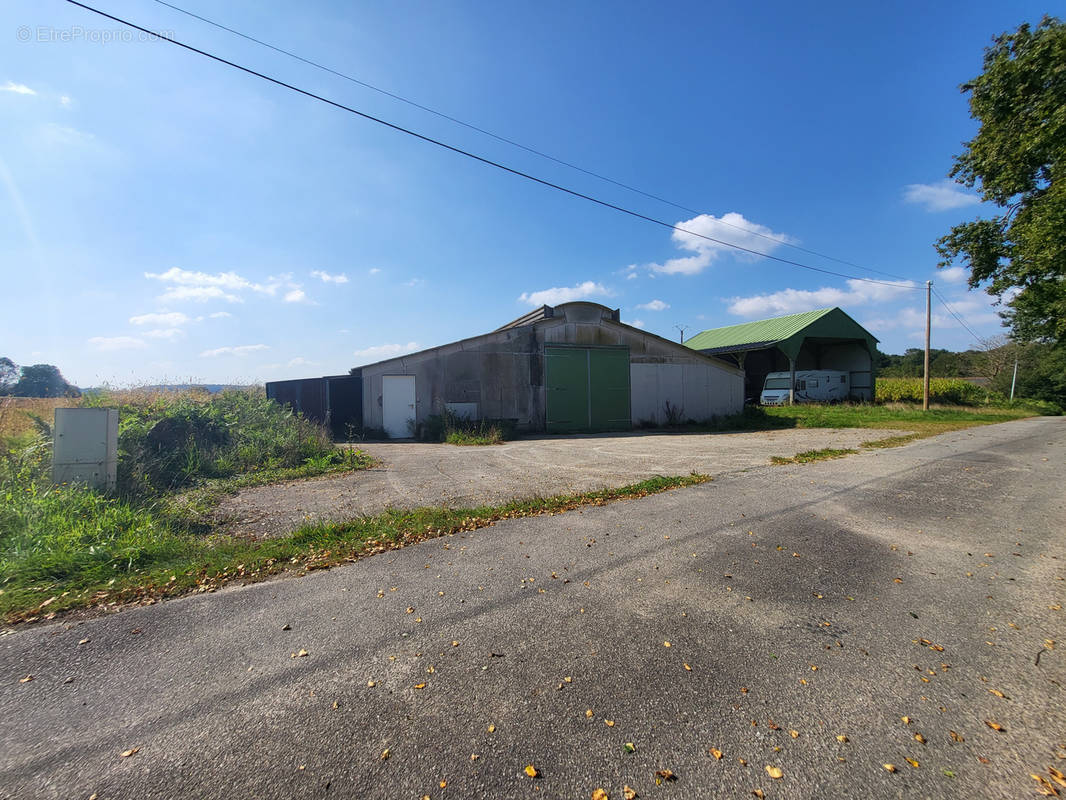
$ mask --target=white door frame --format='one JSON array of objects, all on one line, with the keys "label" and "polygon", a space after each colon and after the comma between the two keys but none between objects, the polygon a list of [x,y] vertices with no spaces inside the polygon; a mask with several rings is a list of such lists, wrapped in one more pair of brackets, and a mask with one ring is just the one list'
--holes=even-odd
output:
[{"label": "white door frame", "polygon": [[382,426],[390,438],[399,439],[412,437],[414,433],[407,421],[417,419],[416,402],[416,379],[414,375],[382,375]]}]

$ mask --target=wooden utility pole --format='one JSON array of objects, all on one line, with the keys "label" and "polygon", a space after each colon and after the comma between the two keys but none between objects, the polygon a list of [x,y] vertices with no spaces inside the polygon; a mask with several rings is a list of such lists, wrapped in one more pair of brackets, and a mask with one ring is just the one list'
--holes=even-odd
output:
[{"label": "wooden utility pole", "polygon": [[932,281],[927,279],[926,286],[927,293],[926,298],[926,316],[925,339],[924,366],[923,389],[923,410],[927,411],[929,408],[930,384],[930,346],[931,324],[931,293]]}]

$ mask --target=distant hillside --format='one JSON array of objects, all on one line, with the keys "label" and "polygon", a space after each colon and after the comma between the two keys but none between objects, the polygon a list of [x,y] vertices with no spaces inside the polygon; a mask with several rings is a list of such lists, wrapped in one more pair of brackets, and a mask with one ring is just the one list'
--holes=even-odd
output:
[{"label": "distant hillside", "polygon": [[[241,390],[253,388],[259,384],[244,385],[236,384],[214,384],[184,383],[182,384],[165,384],[138,386],[138,390],[150,392],[173,392],[178,393],[192,390],[205,391],[212,395],[226,390],[233,389]],[[108,391],[110,387],[91,387],[82,389],[82,393],[86,395],[97,394],[104,391]]]}]

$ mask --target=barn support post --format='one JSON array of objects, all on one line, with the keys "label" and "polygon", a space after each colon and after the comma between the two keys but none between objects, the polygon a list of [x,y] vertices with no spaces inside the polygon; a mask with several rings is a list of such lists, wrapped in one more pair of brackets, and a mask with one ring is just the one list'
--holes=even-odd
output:
[{"label": "barn support post", "polygon": [[794,405],[795,399],[796,367],[796,359],[790,356],[789,361],[790,372],[789,389],[789,405]]}]

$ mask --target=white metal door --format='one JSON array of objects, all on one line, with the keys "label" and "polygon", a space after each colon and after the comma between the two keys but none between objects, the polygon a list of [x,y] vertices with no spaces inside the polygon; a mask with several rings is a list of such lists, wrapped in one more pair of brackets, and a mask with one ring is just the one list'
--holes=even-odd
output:
[{"label": "white metal door", "polygon": [[416,391],[415,376],[399,375],[395,376],[387,375],[382,378],[383,427],[390,438],[408,438],[413,436],[413,422],[416,418]]}]

